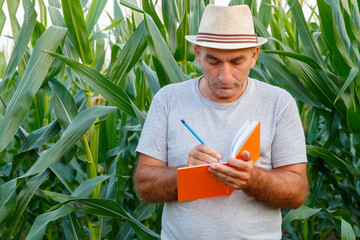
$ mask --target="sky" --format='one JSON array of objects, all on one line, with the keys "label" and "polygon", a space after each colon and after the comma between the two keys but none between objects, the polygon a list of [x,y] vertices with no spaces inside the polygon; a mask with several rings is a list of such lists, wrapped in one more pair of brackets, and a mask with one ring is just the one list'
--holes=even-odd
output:
[{"label": "sky", "polygon": [[[8,11],[6,2],[5,1],[2,8],[6,16],[6,20],[4,28],[0,37],[0,52],[5,50],[5,56],[7,60],[10,58],[11,52],[15,41],[5,36],[13,36],[8,15]],[[107,11],[111,15],[113,15],[113,0],[108,0],[105,9],[102,14],[98,22],[100,29],[102,29],[110,25],[111,22],[106,13]],[[22,3],[20,3],[16,16],[21,27],[22,24],[24,12],[22,5]],[[227,6],[230,0],[215,0],[215,4]],[[310,6],[314,6],[317,2],[314,0],[308,0],[307,2]],[[121,6],[124,14],[130,10],[125,7]],[[304,12],[306,18],[309,8],[305,7]],[[35,7],[37,12],[39,13],[38,1],[34,1],[37,3]],[[51,22],[48,15],[48,26],[50,26]],[[45,5],[48,6],[48,0],[44,0]],[[40,18],[38,14],[37,19],[39,22]],[[258,5],[261,1],[259,0]]]}]

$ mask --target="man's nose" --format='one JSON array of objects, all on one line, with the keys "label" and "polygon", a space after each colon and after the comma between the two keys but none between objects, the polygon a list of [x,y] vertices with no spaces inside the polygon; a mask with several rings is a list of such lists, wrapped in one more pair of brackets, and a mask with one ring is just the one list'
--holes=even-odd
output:
[{"label": "man's nose", "polygon": [[230,65],[228,64],[223,64],[223,65],[220,72],[219,79],[225,84],[230,82],[232,78],[232,70]]}]

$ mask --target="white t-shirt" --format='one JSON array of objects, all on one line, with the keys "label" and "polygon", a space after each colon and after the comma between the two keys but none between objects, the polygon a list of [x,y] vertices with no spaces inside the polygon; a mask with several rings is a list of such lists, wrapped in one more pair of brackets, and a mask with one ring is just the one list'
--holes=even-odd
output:
[{"label": "white t-shirt", "polygon": [[[165,86],[156,94],[150,107],[136,151],[165,162],[171,167],[186,165],[189,152],[200,143],[185,127],[179,119],[184,119],[203,140],[207,145],[222,153],[224,162],[230,154],[230,147],[233,139],[237,132],[246,121],[261,121],[260,148],[260,156],[255,165],[263,168],[270,169],[278,167],[307,161],[304,134],[295,101],[285,90],[250,78],[246,89],[239,99],[230,103],[219,103],[208,100],[201,95],[198,85],[200,77],[184,82]],[[229,196],[223,196],[184,202],[166,202],[162,218],[162,226],[161,239],[169,239],[281,239],[281,214],[280,209],[270,207],[257,200],[240,190],[236,190]]]}]

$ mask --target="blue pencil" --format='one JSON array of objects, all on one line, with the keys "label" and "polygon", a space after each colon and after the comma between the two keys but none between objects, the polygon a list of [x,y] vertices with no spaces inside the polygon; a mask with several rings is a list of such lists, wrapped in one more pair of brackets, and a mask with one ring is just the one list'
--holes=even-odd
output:
[{"label": "blue pencil", "polygon": [[[195,133],[192,129],[185,121],[186,120],[181,119],[180,120],[187,128],[200,142],[200,143],[205,145],[204,141]],[[216,159],[218,160],[219,163],[220,161],[220,159]]]},{"label": "blue pencil", "polygon": [[187,128],[200,142],[201,144],[205,144],[204,142],[192,129],[185,121],[186,120],[181,119],[180,120]]}]

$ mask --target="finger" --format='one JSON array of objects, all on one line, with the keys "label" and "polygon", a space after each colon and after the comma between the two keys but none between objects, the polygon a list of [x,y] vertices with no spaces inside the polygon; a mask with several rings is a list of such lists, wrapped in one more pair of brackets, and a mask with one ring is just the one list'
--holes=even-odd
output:
[{"label": "finger", "polygon": [[204,144],[201,144],[196,147],[199,151],[207,154],[217,159],[221,159],[222,157],[222,153],[219,152],[213,149],[209,146]]},{"label": "finger", "polygon": [[242,152],[242,154],[241,159],[245,161],[251,161],[252,160],[251,156],[249,152],[245,150],[245,151]]},{"label": "finger", "polygon": [[212,163],[217,162],[218,157],[222,158],[221,157],[221,153],[218,152],[206,145],[198,145],[189,153],[188,162],[187,166],[192,166],[204,164],[208,164]]},{"label": "finger", "polygon": [[252,171],[253,165],[253,161],[251,161],[251,159],[247,161],[240,159],[235,158],[233,157],[229,157],[227,160],[227,161],[230,165],[238,170],[248,172]]},{"label": "finger", "polygon": [[214,176],[215,177],[222,181],[230,181],[231,178],[240,178],[239,171],[237,171],[233,168],[228,166],[215,163],[214,163],[210,165],[209,170]]},{"label": "finger", "polygon": [[[240,170],[236,168],[223,165],[219,164],[211,164],[209,168],[209,171],[213,177],[217,178],[225,184],[235,189],[241,189],[245,186],[249,184],[249,180],[250,181],[253,174],[252,173],[252,168],[248,168],[250,169],[248,171]],[[249,165],[249,163],[236,159],[246,165]]]},{"label": "finger", "polygon": [[205,153],[197,151],[193,151],[195,152],[191,152],[189,156],[189,161],[198,162],[202,162],[199,164],[210,164],[218,161],[217,160],[217,159]]},{"label": "finger", "polygon": [[243,180],[240,174],[240,173],[237,172],[232,170],[226,170],[225,172],[215,171],[209,170],[212,177],[214,177],[218,179],[224,183],[226,185],[232,187],[230,188],[239,189],[247,182]]},{"label": "finger", "polygon": [[[200,158],[199,159],[207,162],[208,163],[218,162],[219,161],[217,160],[222,158],[222,154],[219,152],[213,149],[207,145],[202,144],[195,147],[195,148],[198,152],[199,153],[195,152],[195,154],[199,154]],[[203,157],[205,158],[201,158],[201,156]]]},{"label": "finger", "polygon": [[187,165],[187,167],[189,167],[201,165],[208,164],[207,162],[202,161],[192,158],[194,159],[189,159]]}]

